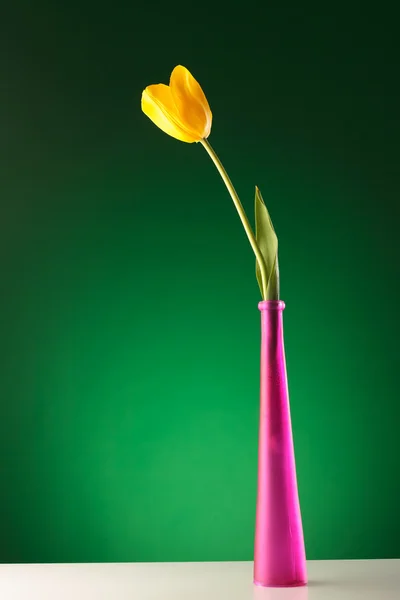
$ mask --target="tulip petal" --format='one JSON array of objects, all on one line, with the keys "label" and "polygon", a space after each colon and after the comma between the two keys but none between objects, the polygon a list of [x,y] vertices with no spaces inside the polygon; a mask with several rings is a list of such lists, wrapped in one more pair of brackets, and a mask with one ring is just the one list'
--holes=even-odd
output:
[{"label": "tulip petal", "polygon": [[211,131],[212,117],[211,110],[205,95],[201,87],[197,81],[185,67],[179,65],[173,69],[170,79],[170,88],[172,92],[172,96],[179,113],[180,119],[189,128],[196,133],[198,137],[197,141],[208,137]]},{"label": "tulip petal", "polygon": [[180,122],[179,116],[169,86],[163,84],[149,85],[142,93],[141,107],[144,113],[163,131],[169,135],[181,141],[191,143],[199,140],[196,135],[193,136]]}]

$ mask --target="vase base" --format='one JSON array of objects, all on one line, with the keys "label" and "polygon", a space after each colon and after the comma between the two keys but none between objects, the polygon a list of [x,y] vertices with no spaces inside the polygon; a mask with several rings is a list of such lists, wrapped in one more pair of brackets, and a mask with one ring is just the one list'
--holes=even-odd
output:
[{"label": "vase base", "polygon": [[292,587],[298,587],[305,586],[307,585],[307,581],[299,581],[287,584],[276,584],[270,583],[272,584],[266,584],[253,580],[254,585],[258,586],[259,587],[279,588]]}]

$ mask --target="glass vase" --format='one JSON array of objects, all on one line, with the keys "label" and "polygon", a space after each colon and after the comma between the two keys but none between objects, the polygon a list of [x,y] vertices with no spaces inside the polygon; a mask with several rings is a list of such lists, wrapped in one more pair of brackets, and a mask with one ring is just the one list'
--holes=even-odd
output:
[{"label": "glass vase", "polygon": [[306,561],[303,532],[298,492],[287,380],[283,328],[283,311],[286,304],[282,301],[263,301],[258,306],[261,312],[260,408],[256,523],[254,557],[254,583],[261,586],[272,587],[289,587],[307,585]]}]

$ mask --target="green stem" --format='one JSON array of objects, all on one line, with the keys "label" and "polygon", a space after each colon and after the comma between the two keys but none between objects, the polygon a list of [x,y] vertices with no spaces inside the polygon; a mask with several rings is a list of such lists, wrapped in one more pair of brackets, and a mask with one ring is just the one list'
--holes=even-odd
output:
[{"label": "green stem", "polygon": [[263,295],[264,301],[267,297],[267,287],[268,281],[266,265],[249,222],[237,193],[230,179],[221,162],[207,139],[201,139],[201,143],[211,158],[220,174],[230,194],[236,208],[257,261],[260,269],[262,281]]}]

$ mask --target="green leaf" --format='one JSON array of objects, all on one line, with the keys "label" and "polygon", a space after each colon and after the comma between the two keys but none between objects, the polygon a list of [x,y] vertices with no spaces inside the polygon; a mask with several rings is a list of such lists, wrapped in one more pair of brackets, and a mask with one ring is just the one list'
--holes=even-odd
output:
[{"label": "green leaf", "polygon": [[278,240],[269,214],[260,192],[256,186],[255,199],[255,212],[256,234],[256,239],[262,255],[265,261],[267,274],[266,279],[266,297],[264,298],[261,274],[261,270],[256,260],[256,274],[261,293],[264,300],[279,300],[279,277],[278,254]]}]

